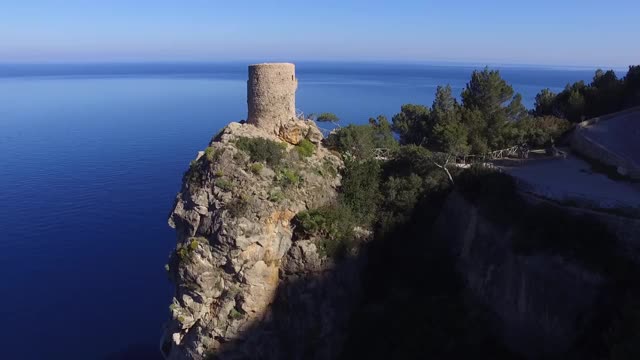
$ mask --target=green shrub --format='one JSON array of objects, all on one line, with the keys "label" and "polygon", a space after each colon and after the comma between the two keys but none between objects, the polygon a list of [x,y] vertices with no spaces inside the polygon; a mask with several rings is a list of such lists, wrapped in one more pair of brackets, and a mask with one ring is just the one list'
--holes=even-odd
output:
[{"label": "green shrub", "polygon": [[571,123],[567,120],[549,116],[543,117],[527,118],[516,123],[516,127],[519,137],[518,141],[526,143],[532,147],[542,147],[546,144],[552,141],[557,141],[560,136],[571,128]]},{"label": "green shrub", "polygon": [[326,146],[343,154],[347,154],[359,160],[366,160],[374,157],[374,149],[379,148],[395,149],[398,145],[392,134],[391,127],[387,120],[383,116],[379,116],[378,119],[370,119],[370,123],[366,125],[350,125],[330,134],[325,142]]},{"label": "green shrub", "polygon": [[338,241],[330,239],[321,239],[315,242],[318,254],[322,257],[339,258],[345,256],[351,248],[351,244],[347,241]]},{"label": "green shrub", "polygon": [[203,162],[194,159],[190,162],[190,166],[188,170],[184,173],[184,179],[187,183],[191,185],[202,184],[205,182],[207,175],[208,167],[204,166]]},{"label": "green shrub", "polygon": [[[410,221],[415,214],[416,209],[422,209],[436,207],[439,202],[439,195],[434,198],[430,196],[448,192],[450,188],[448,178],[444,172],[433,164],[433,154],[425,148],[414,145],[407,145],[401,147],[393,153],[392,159],[383,163],[380,179],[380,202],[377,214],[377,226],[378,234],[384,234]],[[433,205],[424,207],[425,201]]]},{"label": "green shrub", "polygon": [[304,139],[298,143],[295,148],[299,155],[304,158],[305,157],[310,157],[315,152],[316,148],[315,144],[314,144],[310,141],[308,139]]},{"label": "green shrub", "polygon": [[337,151],[343,154],[348,154],[358,159],[368,159],[373,157],[376,146],[373,127],[369,125],[354,125],[350,124],[350,125],[330,134],[326,140],[326,144],[329,148]]},{"label": "green shrub", "polygon": [[340,201],[350,209],[364,223],[369,223],[375,217],[376,211],[381,199],[379,187],[381,172],[380,162],[372,159],[365,161],[352,160],[346,159],[345,164],[340,191]]},{"label": "green shrub", "polygon": [[232,308],[229,314],[229,317],[232,319],[237,320],[235,319],[240,319],[244,317],[244,314],[236,309],[234,308]]},{"label": "green shrub", "polygon": [[247,153],[253,162],[264,162],[270,166],[275,166],[279,164],[284,156],[286,144],[262,138],[254,138],[240,137],[235,143],[237,148]]},{"label": "green shrub", "polygon": [[186,247],[178,246],[176,252],[181,260],[185,260],[188,257],[189,253],[188,249]]},{"label": "green shrub", "polygon": [[278,172],[277,179],[278,182],[281,186],[286,187],[295,186],[299,184],[302,180],[301,176],[295,171],[287,168],[282,169]]},{"label": "green shrub", "polygon": [[232,182],[227,179],[223,178],[218,178],[214,181],[214,185],[225,191],[230,191],[233,187],[233,186]]},{"label": "green shrub", "polygon": [[384,201],[387,208],[397,213],[401,213],[413,209],[420,198],[423,190],[423,179],[414,173],[412,173],[408,176],[402,177],[398,177],[390,176],[382,185],[382,192],[384,195]]},{"label": "green shrub", "polygon": [[335,166],[330,160],[326,159],[323,162],[322,168],[320,172],[321,175],[327,174],[331,176],[332,177],[336,177],[338,173],[338,172]]},{"label": "green shrub", "polygon": [[272,190],[269,194],[268,199],[273,202],[277,202],[275,203],[282,201],[285,197],[283,192],[278,190]]},{"label": "green shrub", "polygon": [[337,122],[340,120],[338,116],[336,114],[328,112],[325,112],[320,114],[315,117],[316,121],[321,122]]},{"label": "green shrub", "polygon": [[253,173],[257,175],[260,174],[260,173],[264,167],[265,166],[261,163],[252,163],[250,166],[250,171]]},{"label": "green shrub", "polygon": [[223,149],[214,149],[216,148],[210,146],[205,149],[205,151],[204,155],[207,160],[211,162],[218,161],[224,151]]},{"label": "green shrub", "polygon": [[[209,241],[203,237],[192,237],[188,242],[182,243],[178,243],[176,249],[176,253],[180,260],[186,260],[191,254],[191,253],[197,249],[200,243],[206,243]],[[169,267],[167,263],[166,267],[167,271]]]},{"label": "green shrub", "polygon": [[339,205],[333,205],[298,213],[294,219],[295,230],[297,238],[313,238],[318,240],[317,245],[322,255],[333,257],[342,255],[351,248],[355,236],[354,229],[357,225],[356,219],[349,208]]}]

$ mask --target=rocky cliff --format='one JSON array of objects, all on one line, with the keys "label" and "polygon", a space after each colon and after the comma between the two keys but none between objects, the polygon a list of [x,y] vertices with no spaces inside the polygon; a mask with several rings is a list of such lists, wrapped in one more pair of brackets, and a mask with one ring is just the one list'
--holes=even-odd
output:
[{"label": "rocky cliff", "polygon": [[282,124],[277,134],[249,124],[231,123],[221,131],[191,165],[184,177],[183,184],[168,222],[177,231],[177,246],[167,269],[176,287],[169,320],[162,343],[162,351],[167,359],[241,358],[281,359],[286,358],[334,358],[342,333],[337,327],[345,326],[353,301],[357,298],[358,270],[336,271],[340,266],[359,267],[354,262],[347,265],[336,264],[320,252],[313,239],[294,239],[291,221],[298,212],[334,202],[340,181],[338,170],[342,165],[341,160],[321,145],[322,134],[312,121],[293,120]]},{"label": "rocky cliff", "polygon": [[467,289],[482,303],[490,308],[500,329],[501,338],[516,351],[535,359],[566,351],[579,333],[580,327],[586,323],[585,317],[589,309],[594,306],[599,289],[603,282],[601,277],[557,256],[543,255],[521,256],[514,252],[511,244],[515,229],[493,223],[480,213],[477,207],[468,202],[459,193],[453,193],[445,204],[436,228],[436,236],[448,242],[457,259],[457,267],[466,284]]},{"label": "rocky cliff", "polygon": [[[613,215],[588,216],[557,206],[553,207],[535,202],[528,205],[545,212],[555,213],[558,221],[534,223],[539,219],[529,217],[526,231],[520,222],[498,222],[487,210],[486,204],[471,202],[458,192],[453,192],[445,203],[434,227],[433,237],[446,244],[454,257],[457,270],[464,282],[466,291],[474,301],[488,309],[496,336],[515,352],[529,359],[556,358],[609,358],[609,354],[629,344],[627,330],[633,333],[634,325],[619,326],[619,320],[629,316],[625,309],[629,301],[635,302],[635,277],[638,272],[634,254],[623,241],[616,241],[615,233],[605,220]],[[562,234],[561,245],[543,238],[547,227],[554,227]],[[527,238],[535,242],[527,244],[528,251],[522,251],[523,231],[529,232]],[[588,237],[588,232],[596,232],[597,243]],[[585,229],[575,229],[576,224],[586,225]],[[600,231],[609,232],[610,237],[601,236]]]}]

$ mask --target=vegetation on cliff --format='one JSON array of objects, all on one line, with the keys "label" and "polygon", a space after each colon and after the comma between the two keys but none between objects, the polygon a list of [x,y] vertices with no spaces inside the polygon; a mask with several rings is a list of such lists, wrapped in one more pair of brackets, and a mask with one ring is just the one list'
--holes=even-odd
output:
[{"label": "vegetation on cliff", "polygon": [[[441,205],[451,190],[459,191],[490,220],[513,229],[513,251],[522,256],[541,254],[557,256],[603,276],[612,289],[610,302],[597,305],[596,318],[588,321],[573,347],[565,355],[569,358],[633,359],[639,350],[634,344],[640,328],[640,319],[637,315],[637,287],[632,280],[640,274],[637,267],[620,251],[615,236],[595,218],[571,215],[555,206],[533,206],[521,198],[511,177],[493,170],[475,166],[468,170],[450,169],[456,181],[454,187],[434,161],[436,154],[424,146],[394,144],[392,155],[385,161],[375,160],[368,154],[392,133],[373,122],[367,125],[345,127],[330,136],[327,142],[345,158],[338,205],[299,213],[297,219],[301,231],[316,235],[323,239],[322,248],[328,256],[339,256],[354,245],[352,229],[362,227],[371,230],[373,239],[369,252],[371,264],[366,273],[364,310],[355,314],[344,357],[363,356],[374,359],[391,357],[414,358],[418,354],[438,357],[477,356],[518,359],[517,355],[510,352],[492,337],[487,313],[480,304],[470,304],[462,283],[444,244],[430,238],[433,223],[441,210]],[[380,327],[404,329],[400,338],[382,338],[372,330]],[[412,308],[410,316],[402,316],[403,309]],[[425,304],[417,308],[411,304]]]},{"label": "vegetation on cliff", "polygon": [[438,86],[432,106],[409,104],[403,105],[400,112],[393,117],[393,130],[399,134],[401,143],[420,145],[434,151],[455,155],[484,154],[490,151],[517,145],[527,144],[533,146],[539,146],[556,138],[569,128],[569,123],[565,120],[549,116],[537,118],[531,115],[522,104],[522,97],[514,92],[513,88],[501,77],[499,71],[486,69],[473,72],[470,81],[460,95],[461,103],[454,97],[450,86]]},{"label": "vegetation on cliff", "polygon": [[573,122],[577,122],[618,111],[631,107],[640,106],[640,65],[630,66],[626,75],[619,79],[613,70],[604,71],[600,69],[596,71],[591,83],[587,84],[583,81],[579,81],[572,84],[567,84],[564,90],[557,94],[548,89],[542,90],[536,97],[534,113],[538,116],[550,115],[565,118]]},{"label": "vegetation on cliff", "polygon": [[[279,328],[283,339],[295,338],[304,342],[294,347],[314,352],[319,349],[314,336],[326,332],[326,322],[337,319],[333,311],[361,289],[363,293],[349,322],[342,348],[342,358],[486,358],[519,359],[496,338],[490,313],[470,294],[445,243],[430,235],[450,191],[460,191],[487,219],[513,229],[513,251],[519,256],[552,255],[608,278],[613,300],[601,305],[600,317],[585,320],[586,327],[568,356],[579,358],[634,358],[639,348],[634,345],[640,323],[633,279],[638,272],[635,266],[617,252],[615,236],[593,219],[571,216],[553,207],[531,206],[519,197],[511,177],[476,166],[464,171],[442,160],[451,156],[479,154],[517,144],[541,146],[552,142],[570,127],[568,120],[529,112],[521,105],[521,99],[496,70],[475,71],[458,102],[447,87],[439,87],[432,106],[408,104],[389,122],[384,116],[372,117],[366,125],[349,125],[333,131],[322,143],[305,138],[285,144],[272,134],[253,136],[251,126],[239,125],[221,135],[225,143],[213,142],[185,175],[184,199],[174,211],[177,227],[188,235],[175,252],[169,271],[184,280],[179,295],[189,295],[174,302],[175,336],[208,323],[197,323],[214,303],[224,325],[213,327],[222,334],[212,338],[197,337],[211,349],[219,349],[240,332],[239,324],[264,310],[257,305],[271,306],[272,314],[254,325],[257,338],[273,330],[272,326],[297,324],[294,330]],[[197,257],[207,260],[225,281],[217,284],[215,293],[206,295],[206,307],[191,299],[210,287],[198,285]],[[342,270],[363,280],[341,283]],[[345,298],[333,297],[326,292],[347,287]],[[306,321],[309,311],[320,315],[322,321]],[[330,307],[319,306],[327,299],[338,301]],[[242,340],[238,348],[254,349]],[[322,116],[333,123],[338,117]],[[365,270],[354,270],[363,264],[367,260]]]},{"label": "vegetation on cliff", "polygon": [[[403,105],[400,112],[394,116],[391,123],[383,116],[369,119],[368,125],[349,125],[332,132],[324,142],[327,147],[341,154],[345,165],[341,172],[342,182],[337,204],[320,211],[311,210],[299,215],[300,232],[307,233],[324,234],[324,241],[334,240],[342,243],[348,236],[332,227],[331,223],[325,219],[335,218],[334,213],[342,213],[352,226],[377,231],[381,234],[411,218],[414,207],[423,197],[449,188],[459,169],[449,166],[446,157],[474,153],[478,154],[516,144],[528,143],[532,146],[541,146],[554,140],[569,128],[569,123],[565,120],[548,116],[539,118],[531,116],[521,103],[521,98],[497,71],[486,69],[480,71],[474,71],[469,82],[461,95],[461,103],[454,98],[450,86],[438,87],[432,107],[412,104]],[[343,250],[348,246],[332,246]],[[385,150],[384,156],[379,154],[379,149]]]},{"label": "vegetation on cliff", "polygon": [[270,166],[275,166],[279,165],[285,154],[285,144],[272,141],[267,139],[259,138],[240,137],[235,144],[237,148],[247,153],[250,157],[251,161],[258,162],[264,162]]},{"label": "vegetation on cliff", "polygon": [[[405,104],[390,124],[384,117],[373,118],[368,125],[350,125],[337,130],[324,143],[343,157],[345,165],[341,172],[343,178],[337,204],[320,209],[313,209],[297,215],[299,231],[323,238],[322,247],[330,257],[342,254],[352,245],[353,228],[363,228],[372,232],[371,263],[366,273],[364,310],[355,314],[344,357],[388,358],[392,357],[411,358],[418,354],[446,358],[472,356],[518,358],[492,337],[485,309],[465,298],[464,285],[453,267],[454,262],[442,245],[429,238],[431,227],[447,194],[454,189],[460,192],[490,220],[514,229],[512,251],[523,256],[542,254],[557,256],[603,276],[613,290],[611,302],[598,305],[595,318],[587,322],[567,358],[637,359],[639,348],[633,344],[639,333],[637,286],[632,281],[640,272],[624,254],[620,254],[615,235],[593,217],[573,216],[555,206],[532,206],[519,196],[513,178],[479,166],[463,171],[452,166],[449,170],[455,180],[454,187],[438,162],[441,154],[460,155],[485,152],[517,144],[543,146],[555,140],[571,127],[566,119],[525,111],[520,99],[496,71],[485,70],[474,73],[459,102],[452,96],[450,87],[439,87],[432,107]],[[370,330],[380,328],[403,329],[402,337],[384,338]],[[375,159],[378,148],[390,149],[389,155],[383,159]],[[401,315],[406,308],[412,308],[410,316]],[[394,140],[394,130],[399,136],[399,141]],[[418,309],[411,304],[426,304]]]},{"label": "vegetation on cliff", "polygon": [[575,215],[562,208],[561,204],[544,203],[533,205],[525,200],[517,190],[514,179],[507,175],[493,170],[480,167],[473,167],[460,175],[457,180],[457,188],[469,202],[475,205],[486,218],[495,223],[511,229],[512,248],[515,253],[525,256],[543,254],[561,257],[563,261],[575,264],[602,277],[606,282],[608,301],[600,303],[592,312],[593,319],[585,324],[574,345],[565,356],[574,359],[636,359],[640,354],[640,347],[636,341],[640,335],[640,286],[636,283],[640,273],[640,267],[623,252],[616,236],[595,215]]},{"label": "vegetation on cliff", "polygon": [[[341,172],[343,178],[337,206],[314,210],[298,214],[297,221],[302,231],[314,233],[325,239],[323,246],[329,250],[343,255],[345,247],[356,245],[348,239],[353,236],[352,228],[363,228],[372,232],[372,239],[368,247],[369,264],[365,272],[363,302],[353,316],[347,342],[341,358],[387,359],[392,358],[451,358],[478,355],[497,358],[516,358],[485,330],[488,326],[482,310],[470,308],[465,302],[462,283],[454,268],[454,263],[443,246],[429,237],[432,224],[437,217],[441,206],[452,186],[444,172],[434,162],[435,154],[425,147],[413,144],[401,145],[393,138],[390,124],[382,116],[366,125],[344,127],[331,135],[325,142],[345,158],[345,165]],[[375,159],[374,150],[380,147],[392,149],[386,159]]]},{"label": "vegetation on cliff", "polygon": [[[303,210],[321,208],[330,204],[336,196],[336,188],[339,184],[338,168],[343,163],[339,158],[320,145],[319,132],[311,122],[294,121],[279,136],[250,124],[230,123],[192,163],[183,180],[183,186],[177,198],[168,223],[176,229],[178,237],[176,249],[171,254],[167,268],[168,275],[176,283],[176,290],[170,311],[171,315],[163,342],[163,351],[168,358],[205,358],[208,353],[216,353],[253,323],[261,320],[280,284],[279,271],[287,264],[290,271],[302,274],[320,269],[327,260],[327,255],[320,259],[313,244],[302,248],[300,244],[310,244],[309,240],[292,241],[291,217]],[[328,247],[317,250],[328,252],[336,252]],[[239,353],[251,350],[239,349]]]}]

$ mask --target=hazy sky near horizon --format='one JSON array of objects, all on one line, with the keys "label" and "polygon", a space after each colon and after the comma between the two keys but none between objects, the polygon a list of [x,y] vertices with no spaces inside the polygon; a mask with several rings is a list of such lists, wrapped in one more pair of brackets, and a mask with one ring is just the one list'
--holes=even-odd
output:
[{"label": "hazy sky near horizon", "polygon": [[0,62],[133,61],[326,60],[359,61],[454,62],[500,64],[524,64],[625,67],[631,64],[640,64],[640,20],[640,0],[595,1],[591,0],[532,0],[384,1],[369,0],[279,1],[241,0],[233,1],[195,0],[170,1],[160,0],[120,0],[98,1],[63,0],[0,0]]}]

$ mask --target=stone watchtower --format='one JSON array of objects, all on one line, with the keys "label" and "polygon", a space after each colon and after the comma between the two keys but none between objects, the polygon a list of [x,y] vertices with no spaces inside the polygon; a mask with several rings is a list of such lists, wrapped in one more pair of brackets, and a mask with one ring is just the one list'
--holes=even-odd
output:
[{"label": "stone watchtower", "polygon": [[291,63],[265,63],[249,65],[249,78],[247,84],[248,117],[247,122],[265,130],[277,132],[281,124],[295,118],[296,117],[295,94],[297,87],[297,80],[295,77],[295,66]]}]

